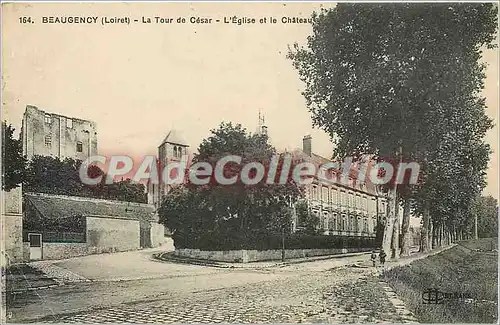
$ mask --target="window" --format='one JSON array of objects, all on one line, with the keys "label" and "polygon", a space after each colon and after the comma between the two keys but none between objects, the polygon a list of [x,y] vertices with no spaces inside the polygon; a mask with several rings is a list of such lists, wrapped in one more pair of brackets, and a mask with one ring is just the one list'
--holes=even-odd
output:
[{"label": "window", "polygon": [[82,142],[78,141],[76,145],[76,151],[79,152],[83,152],[83,147]]},{"label": "window", "polygon": [[50,124],[51,122],[51,116],[48,114],[46,114],[44,120],[46,121],[44,122]]},{"label": "window", "polygon": [[50,149],[51,145],[51,135],[49,134],[50,135],[46,135],[45,138],[45,146],[49,147]]},{"label": "window", "polygon": [[73,127],[73,123],[72,119],[68,118],[66,120],[66,126],[67,128],[71,128]]},{"label": "window", "polygon": [[173,149],[173,155],[174,157],[178,157],[177,154],[177,146],[174,146]]}]

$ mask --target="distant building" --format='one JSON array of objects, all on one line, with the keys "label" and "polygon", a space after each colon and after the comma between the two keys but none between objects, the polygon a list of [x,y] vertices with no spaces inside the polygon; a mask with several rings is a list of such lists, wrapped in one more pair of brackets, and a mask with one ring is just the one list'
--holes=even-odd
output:
[{"label": "distant building", "polygon": [[141,248],[157,247],[164,242],[164,227],[158,223],[158,217],[153,206],[146,204],[60,195],[53,195],[37,193],[25,193],[22,226],[22,236],[25,260],[50,259],[58,259],[91,254],[135,250]]},{"label": "distant building", "polygon": [[[158,162],[160,167],[159,174],[169,162],[180,162],[183,158],[188,160],[188,148],[189,146],[178,130],[171,130],[166,136],[158,148]],[[167,194],[173,185],[168,185],[159,178],[159,184],[153,184],[152,182],[148,182],[147,190],[148,194],[148,204],[151,204],[158,208],[164,195]],[[171,175],[172,179],[176,175]]]},{"label": "distant building", "polygon": [[[375,186],[368,178],[363,182],[357,181],[358,168],[354,164],[348,176],[348,180],[345,184],[339,181],[323,180],[315,177],[312,184],[307,185],[305,194],[310,213],[318,218],[320,222],[319,229],[324,235],[362,236],[375,237],[377,222],[386,215],[387,200],[379,195]],[[303,148],[294,150],[290,153],[294,159],[306,162],[311,162],[318,167],[332,161],[312,152],[312,136],[308,135],[303,138]],[[297,230],[303,226],[302,221],[296,219],[295,223]]]},{"label": "distant building", "polygon": [[36,155],[49,156],[56,157],[60,159],[69,158],[84,160],[90,156],[97,155],[97,137],[96,124],[92,121],[55,114],[39,109],[35,106],[27,105],[23,118],[21,132],[21,136],[23,147],[23,154],[29,159]]}]

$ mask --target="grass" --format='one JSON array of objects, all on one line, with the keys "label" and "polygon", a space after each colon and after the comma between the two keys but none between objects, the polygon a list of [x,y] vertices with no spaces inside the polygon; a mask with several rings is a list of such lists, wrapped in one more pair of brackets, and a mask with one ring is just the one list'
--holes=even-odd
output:
[{"label": "grass", "polygon": [[[498,317],[497,305],[498,263],[497,251],[490,251],[497,248],[497,238],[473,241],[461,242],[455,247],[430,257],[416,261],[406,266],[395,268],[385,273],[383,278],[396,292],[421,323],[497,323]],[[455,299],[445,300],[443,304],[423,304],[422,293],[429,288],[437,288],[440,292],[453,293],[460,293],[474,300],[470,302]]]}]

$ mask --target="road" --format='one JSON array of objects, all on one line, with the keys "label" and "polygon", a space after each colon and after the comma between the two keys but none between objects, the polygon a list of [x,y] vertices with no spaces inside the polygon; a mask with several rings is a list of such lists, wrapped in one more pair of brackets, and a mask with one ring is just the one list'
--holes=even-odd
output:
[{"label": "road", "polygon": [[[54,274],[69,273],[79,279],[60,286],[9,296],[7,310],[8,322],[25,322],[104,323],[109,322],[146,323],[162,323],[185,322],[191,323],[234,322],[244,323],[255,322],[328,322],[332,323],[357,322],[404,322],[405,318],[395,313],[395,308],[384,291],[383,286],[373,274],[374,268],[356,268],[348,266],[357,262],[366,262],[367,256],[355,256],[262,269],[223,269],[210,267],[159,262],[151,258],[152,250],[87,256],[49,263],[45,267],[57,270]],[[84,278],[91,281],[78,282]]]}]

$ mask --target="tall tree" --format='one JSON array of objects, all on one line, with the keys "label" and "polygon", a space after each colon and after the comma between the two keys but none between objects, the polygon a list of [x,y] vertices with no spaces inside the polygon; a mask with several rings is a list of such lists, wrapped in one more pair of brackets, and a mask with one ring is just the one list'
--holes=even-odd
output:
[{"label": "tall tree", "polygon": [[491,196],[479,196],[475,199],[473,207],[472,212],[477,219],[477,223],[478,233],[479,238],[489,238],[498,236],[498,201]]},{"label": "tall tree", "polygon": [[[267,135],[250,134],[238,124],[222,123],[218,128],[211,131],[212,135],[202,141],[192,163],[210,163],[214,172],[217,162],[222,158],[230,155],[242,157],[240,163],[229,162],[224,166],[223,173],[226,178],[238,177],[234,184],[219,184],[213,171],[206,185],[199,185],[188,182],[165,198],[159,211],[162,222],[168,227],[175,227],[174,231],[181,231],[185,233],[198,233],[208,230],[215,231],[221,234],[238,234],[243,239],[253,232],[258,231],[279,233],[284,226],[289,229],[291,225],[291,212],[289,208],[303,195],[301,189],[292,181],[281,184],[274,182],[268,185],[266,175],[263,180],[253,185],[248,185],[242,182],[240,178],[243,166],[251,162],[261,162],[267,172],[270,168],[270,163],[276,151],[268,142]],[[281,172],[278,164],[275,180],[279,178]],[[182,214],[191,216],[184,219],[179,219]],[[185,205],[178,205],[179,200],[183,202],[190,202]]]},{"label": "tall tree", "polygon": [[26,165],[26,160],[23,154],[23,152],[21,140],[13,138],[15,129],[9,123],[9,126],[4,120],[2,123],[2,170],[2,190],[8,191],[19,186],[22,182],[24,178]]},{"label": "tall tree", "polygon": [[[492,4],[349,4],[341,3],[332,9],[313,14],[313,34],[308,38],[307,47],[296,46],[288,53],[306,86],[304,93],[314,124],[329,133],[335,145],[336,155],[353,155],[372,154],[397,161],[422,158],[424,166],[428,165],[424,158],[427,152],[437,149],[432,146],[450,130],[439,125],[442,116],[449,116],[450,111],[465,111],[472,104],[480,104],[477,94],[485,75],[479,61],[481,46],[492,44],[496,27],[496,7]],[[389,254],[395,217],[397,189],[394,185],[388,188],[389,207],[382,248]],[[454,95],[460,91],[470,95],[471,101],[449,107]],[[430,213],[425,210],[424,217]]]}]

